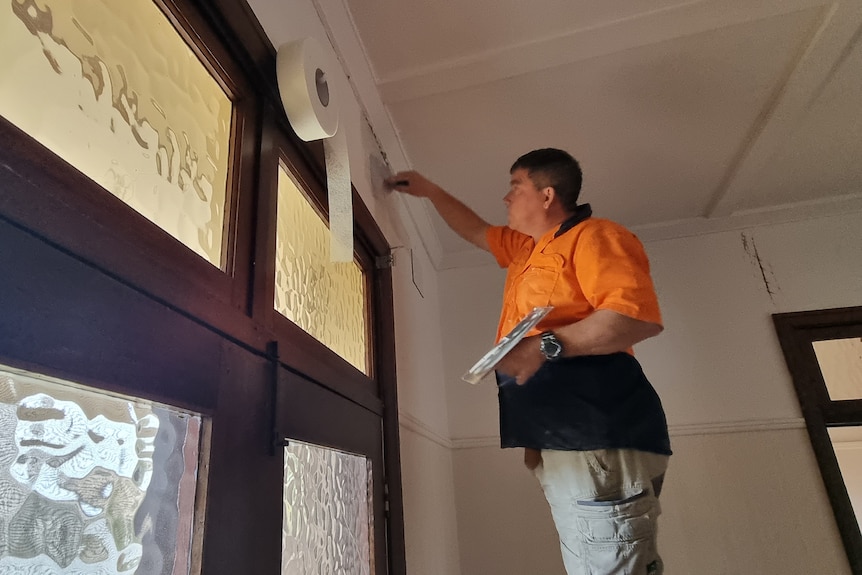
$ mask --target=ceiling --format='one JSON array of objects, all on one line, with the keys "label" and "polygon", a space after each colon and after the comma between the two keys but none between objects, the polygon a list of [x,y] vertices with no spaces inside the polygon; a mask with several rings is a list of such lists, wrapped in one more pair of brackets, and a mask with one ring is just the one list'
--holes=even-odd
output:
[{"label": "ceiling", "polygon": [[[508,189],[508,167],[522,153],[540,147],[563,147],[580,160],[585,176],[582,200],[592,204],[595,213],[632,227],[646,240],[695,234],[862,209],[862,3],[858,0],[692,0],[472,0],[463,2],[424,0],[314,0],[373,125],[391,124],[391,144],[400,148],[407,162],[469,204],[491,222],[506,222],[502,198]],[[479,263],[476,250],[449,231],[427,202],[410,200],[407,205],[438,268]]]}]

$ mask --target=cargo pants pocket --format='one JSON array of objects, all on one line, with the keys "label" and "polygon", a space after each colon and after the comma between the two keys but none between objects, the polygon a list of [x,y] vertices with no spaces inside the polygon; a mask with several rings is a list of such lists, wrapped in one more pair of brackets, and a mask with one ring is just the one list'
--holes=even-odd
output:
[{"label": "cargo pants pocket", "polygon": [[583,573],[593,575],[661,575],[663,571],[661,561],[657,553],[656,540],[657,519],[660,512],[658,501],[649,489],[638,489],[633,492],[590,499],[580,499],[576,501],[577,525],[581,535],[581,556]]}]

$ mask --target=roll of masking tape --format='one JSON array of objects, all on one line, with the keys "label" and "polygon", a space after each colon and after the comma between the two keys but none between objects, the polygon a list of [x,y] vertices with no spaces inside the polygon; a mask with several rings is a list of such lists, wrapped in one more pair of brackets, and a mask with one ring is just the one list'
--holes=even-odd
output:
[{"label": "roll of masking tape", "polygon": [[291,125],[298,136],[305,141],[323,140],[325,152],[330,223],[330,260],[337,262],[348,262],[353,260],[353,226],[352,199],[347,140],[344,128],[339,129],[339,112],[336,89],[329,73],[330,61],[326,59],[323,51],[313,38],[304,38],[283,45],[278,49],[276,65],[278,85],[282,103]]},{"label": "roll of masking tape", "polygon": [[322,50],[313,38],[305,38],[280,46],[277,55],[277,79],[282,102],[292,127],[299,137],[305,141],[313,141],[334,136],[338,128],[339,119],[337,97],[328,76],[329,63],[325,58]]}]

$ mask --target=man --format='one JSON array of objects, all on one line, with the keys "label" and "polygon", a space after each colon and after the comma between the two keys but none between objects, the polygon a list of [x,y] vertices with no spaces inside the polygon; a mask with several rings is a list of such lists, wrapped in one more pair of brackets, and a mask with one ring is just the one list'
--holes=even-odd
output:
[{"label": "man", "polygon": [[525,447],[525,461],[542,485],[559,534],[567,574],[659,575],[664,571],[656,546],[658,496],[671,451],[661,402],[633,356],[632,345],[662,332],[661,317],[643,246],[633,234],[616,223],[592,217],[589,204],[577,205],[583,175],[577,161],[561,149],[540,149],[524,155],[511,166],[510,190],[503,199],[508,211],[508,226],[491,226],[460,201],[416,172],[399,172],[386,181],[390,188],[429,200],[451,228],[469,242],[492,253],[501,267],[508,268],[497,340],[503,336],[536,305],[555,308],[497,366],[502,447]]}]

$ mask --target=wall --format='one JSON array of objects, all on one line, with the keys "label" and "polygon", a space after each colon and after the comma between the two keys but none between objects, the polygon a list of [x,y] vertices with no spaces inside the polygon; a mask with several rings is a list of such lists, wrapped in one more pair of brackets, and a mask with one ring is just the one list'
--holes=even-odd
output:
[{"label": "wall", "polygon": [[[662,499],[663,509],[661,546],[668,573],[731,574],[850,573],[771,318],[772,313],[862,305],[862,212],[840,216],[646,243],[667,328],[662,335],[639,345],[635,351],[665,404],[674,452]],[[464,575],[549,573],[563,574],[550,517],[537,484],[521,464],[517,452],[499,450],[495,389],[489,380],[472,387],[457,378],[485,350],[495,329],[502,273],[491,263],[482,267],[441,271],[444,347],[452,440],[462,571]]]},{"label": "wall", "polygon": [[[438,289],[425,250],[414,250],[412,265],[409,252],[396,250],[394,271],[399,407],[401,426],[401,455],[408,573],[412,575],[457,575],[461,573],[458,562],[458,535],[455,511],[452,453],[445,438],[449,436],[448,425],[447,401],[440,368],[443,362],[442,347],[443,336],[440,331]],[[421,283],[422,293],[415,288],[412,270],[413,266],[422,266],[430,280]]]}]

